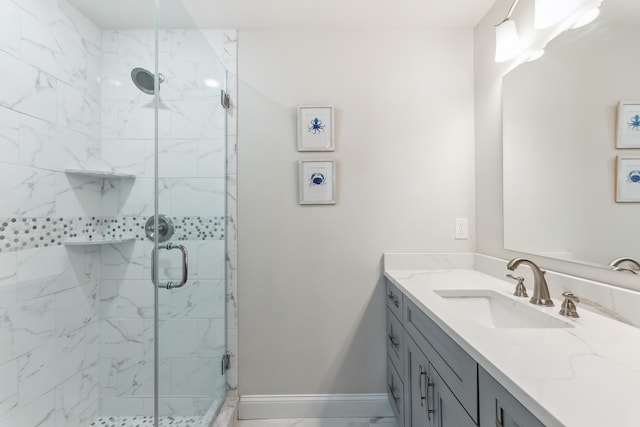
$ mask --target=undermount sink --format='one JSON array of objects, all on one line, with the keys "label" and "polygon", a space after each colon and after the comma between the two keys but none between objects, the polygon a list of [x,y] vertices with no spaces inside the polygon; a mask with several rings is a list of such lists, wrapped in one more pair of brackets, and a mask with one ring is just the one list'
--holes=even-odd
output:
[{"label": "undermount sink", "polygon": [[492,290],[485,289],[475,290],[453,289],[451,290],[434,290],[435,293],[454,306],[457,311],[464,314],[483,326],[491,328],[573,328],[571,324],[554,317],[544,312],[540,309],[518,301]]}]

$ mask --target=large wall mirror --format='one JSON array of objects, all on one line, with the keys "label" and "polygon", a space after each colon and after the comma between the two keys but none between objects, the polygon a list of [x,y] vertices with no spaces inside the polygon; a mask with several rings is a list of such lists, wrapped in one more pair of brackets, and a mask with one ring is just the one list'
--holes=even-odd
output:
[{"label": "large wall mirror", "polygon": [[619,101],[640,101],[640,0],[604,0],[598,20],[586,27],[565,32],[550,43],[544,56],[536,61],[520,65],[503,78],[504,222],[504,244],[507,249],[592,265],[606,266],[616,257],[630,257],[640,261],[640,202],[619,203],[615,201],[616,156],[640,158],[640,149],[616,149],[616,109]]}]

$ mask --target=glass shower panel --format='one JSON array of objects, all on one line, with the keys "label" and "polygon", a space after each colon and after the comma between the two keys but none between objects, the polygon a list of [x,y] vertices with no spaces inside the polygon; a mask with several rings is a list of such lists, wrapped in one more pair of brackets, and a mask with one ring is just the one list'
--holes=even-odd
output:
[{"label": "glass shower panel", "polygon": [[[226,394],[226,382],[222,368],[225,351],[225,186],[226,111],[220,101],[225,82],[225,69],[220,60],[224,32],[197,28],[191,20],[181,1],[161,0],[160,4],[158,39],[158,69],[160,76],[157,160],[158,198],[158,214],[166,215],[173,223],[175,233],[169,241],[173,245],[181,245],[188,255],[188,278],[183,286],[158,291],[157,358],[158,416],[185,420],[195,426],[206,426],[215,415]],[[158,251],[158,283],[180,282],[184,273],[182,250]]]}]

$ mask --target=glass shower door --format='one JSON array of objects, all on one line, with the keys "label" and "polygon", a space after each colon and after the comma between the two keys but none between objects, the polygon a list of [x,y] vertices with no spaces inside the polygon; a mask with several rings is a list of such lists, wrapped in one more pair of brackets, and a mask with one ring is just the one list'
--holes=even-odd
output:
[{"label": "glass shower door", "polygon": [[[226,383],[223,368],[225,357],[225,184],[226,111],[221,102],[221,92],[225,84],[225,69],[219,58],[224,33],[198,28],[183,18],[188,15],[179,0],[160,0],[157,37],[159,99],[156,97],[157,119],[157,143],[155,147],[156,173],[156,218],[159,225],[156,246],[157,258],[153,270],[156,280],[156,393],[155,408],[161,424],[165,417],[184,421],[189,426],[208,426],[225,397]],[[174,234],[162,241],[163,230],[171,228]],[[162,216],[166,219],[166,226],[162,227]],[[185,12],[180,20],[177,11]]]}]

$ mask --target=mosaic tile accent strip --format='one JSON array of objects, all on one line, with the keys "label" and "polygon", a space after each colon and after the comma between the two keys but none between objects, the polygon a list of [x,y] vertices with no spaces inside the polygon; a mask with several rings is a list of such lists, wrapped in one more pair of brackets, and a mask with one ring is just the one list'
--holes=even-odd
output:
[{"label": "mosaic tile accent strip", "polygon": [[[62,245],[66,239],[90,239],[94,240],[132,238],[139,240],[146,240],[144,229],[147,217],[126,216],[128,217],[80,217],[68,218],[60,217],[0,218],[0,252],[9,252],[37,248]],[[172,240],[225,240],[225,217],[196,217],[173,217],[175,229],[175,234]]]},{"label": "mosaic tile accent strip", "polygon": [[[154,427],[154,418],[150,416],[127,416],[125,417],[102,417],[90,424],[90,427]],[[165,417],[159,417],[158,424],[159,427],[201,427],[202,417],[179,417],[167,416]]]}]

